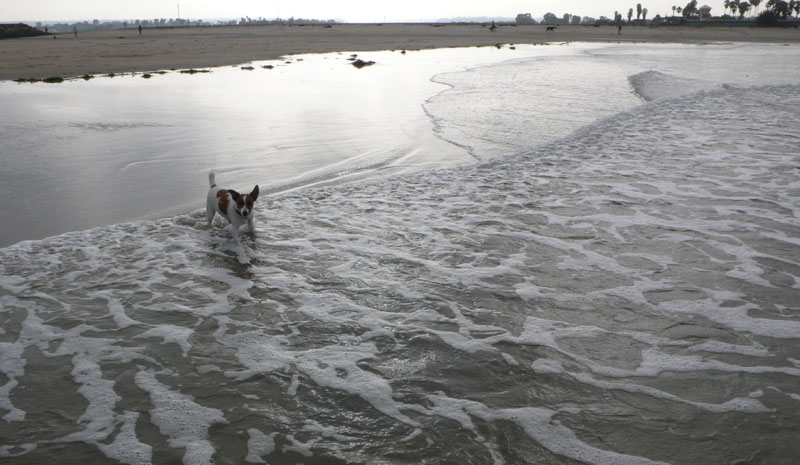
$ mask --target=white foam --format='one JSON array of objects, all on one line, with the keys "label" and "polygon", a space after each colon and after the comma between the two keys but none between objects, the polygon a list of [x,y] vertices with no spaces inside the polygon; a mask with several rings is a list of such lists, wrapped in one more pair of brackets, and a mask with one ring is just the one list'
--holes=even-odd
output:
[{"label": "white foam", "polygon": [[594,386],[602,389],[617,390],[646,395],[655,398],[689,405],[703,410],[717,413],[732,412],[756,413],[765,412],[773,412],[775,409],[769,409],[757,400],[759,391],[755,391],[746,397],[734,398],[719,404],[692,401],[651,387],[630,383],[611,382],[598,380],[586,374],[578,373],[568,373],[558,361],[545,359],[538,359],[532,364],[532,368],[535,372],[545,374],[562,374],[582,383]]},{"label": "white foam", "polygon": [[[783,339],[800,339],[800,322],[792,320],[759,318],[751,317],[748,312],[758,309],[755,305],[744,303],[736,307],[719,305],[717,300],[711,302],[705,300],[701,301],[673,301],[660,303],[659,308],[668,312],[685,314],[700,315],[738,331],[759,335]],[[721,292],[716,295],[726,294]]]},{"label": "white foam", "polygon": [[297,374],[293,374],[290,384],[290,385],[287,390],[287,393],[292,396],[296,396],[298,388],[299,388],[299,377]]},{"label": "white foam", "polygon": [[512,356],[511,355],[506,353],[502,353],[502,355],[506,362],[507,363],[512,366],[519,366],[519,362]]},{"label": "white foam", "polygon": [[257,374],[288,370],[294,361],[292,354],[287,351],[288,339],[282,336],[273,336],[253,331],[223,336],[221,343],[235,348],[237,358],[245,369],[238,371],[225,371],[225,376],[234,377],[241,380],[246,379]]},{"label": "white foam", "polygon": [[472,432],[476,431],[469,416],[474,416],[486,421],[509,421],[515,423],[523,429],[528,436],[553,453],[584,463],[603,465],[612,463],[626,465],[665,465],[665,463],[651,460],[644,457],[622,454],[593,447],[578,439],[574,432],[553,419],[556,411],[540,408],[531,407],[500,409],[491,409],[481,403],[462,399],[449,398],[442,395],[429,395],[428,398],[434,405],[431,410],[436,414],[457,421]]},{"label": "white foam", "polygon": [[[724,372],[760,374],[767,373],[779,373],[796,377],[800,376],[800,369],[791,367],[755,366],[741,366],[714,360],[706,360],[699,356],[679,356],[666,354],[653,348],[642,351],[642,361],[640,367],[635,370],[635,374],[641,376],[654,376],[667,371],[683,372],[698,371],[719,371]],[[602,372],[607,370],[597,370]]]},{"label": "white foam", "polygon": [[149,393],[150,399],[154,406],[150,413],[151,418],[161,433],[169,437],[170,447],[185,448],[183,460],[184,465],[213,464],[212,457],[214,449],[208,438],[208,430],[214,423],[227,423],[222,411],[197,404],[192,397],[170,389],[156,379],[156,373],[151,370],[141,370],[135,375],[135,380],[138,387]]},{"label": "white foam", "polygon": [[[114,389],[115,382],[103,377],[100,363],[107,361],[129,363],[136,359],[149,360],[139,353],[141,349],[116,346],[116,341],[108,339],[85,337],[81,334],[94,328],[81,325],[68,331],[65,338],[52,355],[57,356],[72,355],[73,368],[71,373],[74,381],[80,385],[78,391],[88,402],[88,406],[78,421],[83,425],[84,429],[57,439],[56,442],[68,442],[79,441],[94,445],[110,458],[129,464],[137,465],[151,463],[151,446],[140,442],[135,434],[135,425],[139,414],[134,412],[116,413],[116,405],[121,399]],[[117,427],[119,431],[111,442],[107,442],[107,438],[114,432]]]},{"label": "white foam", "polygon": [[341,434],[336,427],[329,426],[325,426],[313,420],[306,420],[302,428],[303,431],[315,433],[325,438],[331,438],[343,443],[357,441],[356,437]]},{"label": "white foam", "polygon": [[9,379],[0,389],[0,408],[8,412],[2,417],[6,422],[21,421],[25,419],[25,412],[12,404],[10,397],[11,392],[18,384],[18,378],[24,374],[24,370],[26,363],[22,357],[24,348],[21,344],[0,342],[0,371]]},{"label": "white foam", "polygon": [[249,463],[267,463],[262,457],[273,453],[275,449],[275,444],[274,439],[277,433],[272,433],[268,435],[254,428],[250,428],[247,430],[249,436],[247,444],[248,452],[245,461]]},{"label": "white foam", "polygon": [[108,292],[96,292],[89,295],[96,298],[101,298],[107,301],[109,313],[112,317],[119,328],[126,328],[132,326],[136,326],[139,322],[127,316],[124,306],[120,300],[115,298]]},{"label": "white foam", "polygon": [[284,454],[287,452],[294,452],[305,457],[313,457],[313,448],[319,441],[319,439],[313,438],[305,442],[303,442],[297,439],[292,435],[286,435],[286,438],[289,442],[289,444],[284,445],[281,450]]},{"label": "white foam", "polygon": [[688,350],[716,353],[728,353],[739,354],[756,357],[767,357],[771,356],[770,351],[764,346],[758,343],[748,346],[736,344],[732,344],[710,340],[702,343],[690,346]]},{"label": "white foam", "polygon": [[37,445],[34,443],[23,443],[25,444],[13,445],[4,445],[0,446],[0,457],[15,457],[22,456],[36,449]]},{"label": "white foam", "polygon": [[314,349],[306,351],[296,362],[298,368],[316,384],[354,395],[360,397],[381,413],[408,425],[416,427],[420,426],[418,422],[405,415],[401,410],[406,406],[393,398],[393,390],[389,380],[358,367],[357,362],[373,357],[376,352],[375,345],[368,343],[364,343],[356,346],[344,346],[335,351],[328,349]]},{"label": "white foam", "polygon": [[16,276],[2,274],[4,275],[0,275],[0,287],[7,290],[13,294],[17,294],[26,290],[26,281],[24,278]]},{"label": "white foam", "polygon": [[139,416],[139,412],[126,412],[121,418],[121,425],[119,433],[116,435],[112,443],[96,442],[95,445],[108,457],[129,465],[146,465],[152,463],[152,448],[150,445],[140,442],[136,434],[136,423]]}]

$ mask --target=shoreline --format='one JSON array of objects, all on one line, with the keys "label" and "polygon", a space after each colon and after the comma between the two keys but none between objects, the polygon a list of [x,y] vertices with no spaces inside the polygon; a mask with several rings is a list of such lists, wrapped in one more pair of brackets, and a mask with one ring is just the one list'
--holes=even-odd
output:
[{"label": "shoreline", "polygon": [[546,32],[545,25],[500,25],[493,33],[484,24],[392,24],[211,26],[144,29],[141,37],[136,29],[130,29],[79,33],[77,37],[70,34],[0,40],[0,81],[75,77],[241,65],[254,61],[275,60],[285,56],[311,53],[358,52],[488,46],[499,44],[541,44],[571,42],[629,42],[698,44],[720,42],[757,42],[783,44],[800,42],[800,31],[793,29],[734,27],[624,26],[619,36],[616,27],[559,25],[555,32]]}]

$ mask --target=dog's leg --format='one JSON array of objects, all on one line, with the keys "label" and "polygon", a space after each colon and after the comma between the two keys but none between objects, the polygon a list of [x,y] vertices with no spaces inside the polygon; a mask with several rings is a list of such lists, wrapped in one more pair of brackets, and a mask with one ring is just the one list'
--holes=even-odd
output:
[{"label": "dog's leg", "polygon": [[214,208],[207,205],[207,218],[208,228],[210,229],[216,212],[215,212]]},{"label": "dog's leg", "polygon": [[248,225],[251,236],[255,237],[256,234],[254,226],[253,214],[252,213],[247,217]]}]

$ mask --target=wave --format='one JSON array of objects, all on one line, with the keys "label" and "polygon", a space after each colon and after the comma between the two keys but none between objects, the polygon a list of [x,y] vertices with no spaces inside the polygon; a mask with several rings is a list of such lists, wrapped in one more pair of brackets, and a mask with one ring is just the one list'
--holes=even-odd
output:
[{"label": "wave", "polygon": [[[777,459],[796,456],[796,444],[786,440],[777,452],[758,448],[766,426],[778,437],[795,435],[792,423],[779,421],[797,410],[799,366],[797,300],[800,290],[800,162],[797,155],[800,97],[798,85],[743,89],[728,87],[653,102],[604,118],[556,141],[472,166],[287,193],[257,204],[257,235],[237,245],[224,228],[205,229],[202,210],[170,219],[119,224],[0,248],[0,308],[2,348],[0,410],[6,420],[0,456],[35,459],[60,451],[81,452],[87,443],[107,457],[126,463],[158,462],[179,453],[188,464],[247,457],[273,462],[304,457],[361,464],[404,458],[427,461],[447,456],[460,463],[514,463],[520,456],[553,462],[567,458],[588,463],[694,463],[744,459],[763,452]],[[711,414],[739,426],[726,437],[699,419]],[[697,436],[715,437],[714,448],[696,445]],[[64,405],[55,424],[40,420]],[[668,430],[650,428],[651,421],[671,425]]]},{"label": "wave", "polygon": [[448,85],[450,88],[427,100],[424,106],[426,112],[434,122],[436,134],[443,139],[467,150],[475,159],[482,160],[502,156],[565,137],[575,130],[600,118],[612,115],[640,104],[640,100],[632,96],[627,86],[619,85],[624,76],[614,64],[598,62],[591,63],[592,75],[586,75],[587,63],[582,55],[561,56],[513,60],[488,67],[479,67],[456,73],[447,73],[434,76],[433,81]]},{"label": "wave", "polygon": [[653,70],[649,70],[627,77],[636,94],[646,102],[683,96],[703,91],[709,91],[722,88],[722,84],[695,79],[683,78]]}]

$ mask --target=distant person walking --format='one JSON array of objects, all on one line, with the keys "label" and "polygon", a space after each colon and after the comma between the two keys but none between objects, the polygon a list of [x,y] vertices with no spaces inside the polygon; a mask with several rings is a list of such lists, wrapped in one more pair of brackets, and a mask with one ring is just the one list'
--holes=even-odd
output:
[{"label": "distant person walking", "polygon": [[142,28],[141,24],[139,24],[138,29],[140,36],[142,35]]},{"label": "distant person walking", "polygon": [[618,25],[618,35],[621,35],[622,24],[620,22]]},{"label": "distant person walking", "polygon": [[77,26],[73,26],[73,32],[75,37],[79,36],[78,35]]}]

